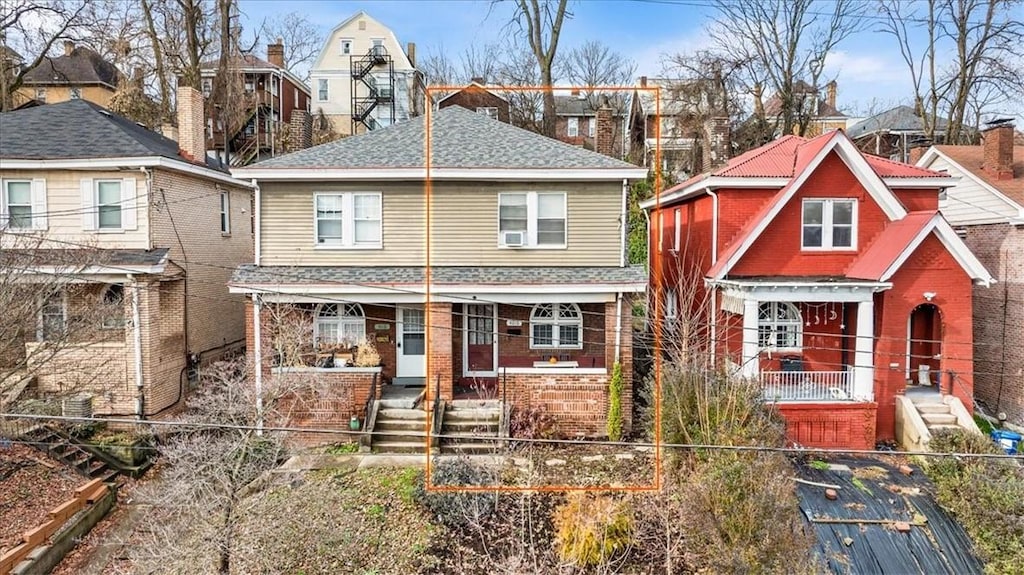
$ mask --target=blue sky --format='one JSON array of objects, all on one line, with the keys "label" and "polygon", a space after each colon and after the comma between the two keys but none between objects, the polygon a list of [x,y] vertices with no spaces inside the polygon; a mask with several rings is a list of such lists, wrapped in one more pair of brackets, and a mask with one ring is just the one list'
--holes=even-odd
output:
[{"label": "blue sky", "polygon": [[[390,0],[362,1],[292,0],[287,2],[266,0],[240,0],[246,28],[252,31],[265,18],[292,11],[304,12],[326,32],[355,12],[363,10],[392,29],[401,43],[415,42],[420,55],[443,48],[454,59],[470,44],[492,42],[502,34],[512,7],[507,1],[494,5],[488,0]],[[704,0],[578,0],[569,4],[574,16],[565,23],[560,49],[565,49],[591,39],[599,39],[636,62],[639,75],[657,76],[661,73],[663,55],[701,47],[705,41],[703,29],[711,14]],[[864,112],[873,107],[877,111],[908,101],[911,91],[909,75],[890,37],[876,31],[877,26],[870,19],[864,30],[843,43],[826,61],[826,75],[838,79],[838,108],[849,113]],[[1006,107],[1004,112],[1016,116],[1019,124],[1024,124],[1024,103]]]}]

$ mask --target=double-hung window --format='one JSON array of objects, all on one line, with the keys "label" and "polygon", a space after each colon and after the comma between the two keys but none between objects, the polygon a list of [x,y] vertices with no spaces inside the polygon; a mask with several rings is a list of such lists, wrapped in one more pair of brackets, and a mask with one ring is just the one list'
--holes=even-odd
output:
[{"label": "double-hung window", "polygon": [[520,192],[518,193],[499,193],[499,247],[547,247],[559,248],[567,246],[567,195],[563,192]]},{"label": "double-hung window", "polygon": [[317,247],[352,248],[381,248],[382,206],[381,193],[317,193],[314,198],[315,206],[315,238]]},{"label": "double-hung window", "polygon": [[58,340],[66,335],[67,329],[66,306],[67,308],[66,292],[60,290],[41,297],[38,315],[37,336],[37,341],[51,341]]},{"label": "double-hung window", "polygon": [[352,47],[353,43],[352,39],[344,38],[340,40],[341,48],[341,55],[352,55]]},{"label": "double-hung window", "polygon": [[802,230],[801,245],[803,249],[816,250],[844,250],[856,248],[856,200],[848,199],[804,199],[802,209]]},{"label": "double-hung window", "polygon": [[225,191],[221,191],[220,196],[220,229],[222,234],[230,234],[230,199],[229,192]]},{"label": "double-hung window", "polygon": [[567,121],[567,136],[573,138],[578,137],[579,133],[579,118],[575,117],[569,117]]},{"label": "double-hung window", "polygon": [[83,178],[81,181],[83,229],[87,231],[118,232],[137,229],[137,180],[131,176],[123,179],[99,179]]},{"label": "double-hung window", "polygon": [[318,79],[318,101],[327,101],[329,98],[329,90],[328,79]]},{"label": "double-hung window", "polygon": [[96,184],[96,191],[95,202],[97,213],[97,229],[122,229],[122,180],[98,180]]},{"label": "double-hung window", "polygon": [[530,349],[581,349],[583,344],[582,337],[583,321],[581,312],[578,306],[574,304],[559,303],[561,304],[539,304],[533,308],[530,318]]},{"label": "double-hung window", "polygon": [[4,180],[3,187],[4,213],[6,217],[6,224],[9,229],[16,230],[23,230],[32,229],[33,225],[32,192],[32,181]]}]

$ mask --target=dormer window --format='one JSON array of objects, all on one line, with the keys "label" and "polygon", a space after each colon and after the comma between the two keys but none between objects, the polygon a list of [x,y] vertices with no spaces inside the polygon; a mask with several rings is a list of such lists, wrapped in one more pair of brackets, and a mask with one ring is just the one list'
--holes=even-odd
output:
[{"label": "dormer window", "polygon": [[856,200],[848,199],[805,199],[803,203],[801,248],[805,250],[851,250],[856,248]]}]

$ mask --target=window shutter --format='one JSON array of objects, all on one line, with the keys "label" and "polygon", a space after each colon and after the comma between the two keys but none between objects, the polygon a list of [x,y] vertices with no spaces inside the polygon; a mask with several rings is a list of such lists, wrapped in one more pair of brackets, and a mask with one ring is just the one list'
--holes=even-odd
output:
[{"label": "window shutter", "polygon": [[83,178],[80,182],[82,205],[82,226],[84,231],[94,231],[97,226],[97,216],[93,192],[93,180],[88,178]]},{"label": "window shutter", "polygon": [[48,226],[47,201],[47,196],[46,179],[33,179],[31,184],[32,204],[32,228],[36,230],[46,230]]},{"label": "window shutter", "polygon": [[135,178],[125,178],[122,182],[121,204],[122,206],[122,227],[126,230],[137,230],[137,182]]}]

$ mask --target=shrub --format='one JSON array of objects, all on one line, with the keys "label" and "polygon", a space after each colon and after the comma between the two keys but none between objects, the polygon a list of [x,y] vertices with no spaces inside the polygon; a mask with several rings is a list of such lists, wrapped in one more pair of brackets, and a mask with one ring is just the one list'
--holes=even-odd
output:
[{"label": "shrub", "polygon": [[623,390],[622,371],[621,364],[616,362],[613,367],[612,376],[609,385],[609,402],[607,428],[607,434],[610,441],[617,441],[621,440],[623,423],[622,418],[622,396]]},{"label": "shrub", "polygon": [[[494,512],[497,501],[497,493],[493,491],[472,491],[466,490],[428,491],[424,488],[419,497],[422,502],[440,522],[450,527],[459,527],[479,525]],[[493,470],[473,463],[465,457],[440,460],[432,469],[432,485],[436,487],[443,486],[488,486],[495,485],[498,479]]]},{"label": "shrub", "polygon": [[525,407],[512,406],[510,416],[510,436],[514,438],[531,439],[552,439],[557,437],[557,420],[542,407],[529,406]]},{"label": "shrub", "polygon": [[[944,458],[929,458],[925,471],[936,487],[936,496],[939,503],[951,511],[970,536],[980,557],[986,562],[986,574],[1019,573],[1024,561],[1024,468],[1004,460],[948,457]],[[929,445],[931,451],[957,453],[998,454],[1003,452],[987,437],[957,430],[949,431],[942,430],[935,433]]]},{"label": "shrub", "polygon": [[605,564],[612,558],[626,550],[632,542],[633,519],[628,507],[621,501],[605,496],[589,496],[578,492],[570,495],[566,503],[556,508],[554,515],[557,548],[562,559],[580,566],[595,566]]},{"label": "shrub", "polygon": [[381,362],[381,358],[374,344],[367,339],[363,339],[359,343],[356,348],[355,356],[353,361],[356,367],[374,367],[379,366]]}]

